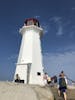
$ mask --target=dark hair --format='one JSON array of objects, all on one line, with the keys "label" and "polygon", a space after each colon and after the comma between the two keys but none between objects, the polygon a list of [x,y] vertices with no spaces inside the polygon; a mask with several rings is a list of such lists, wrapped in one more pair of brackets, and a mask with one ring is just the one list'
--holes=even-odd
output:
[{"label": "dark hair", "polygon": [[45,74],[47,74],[46,71]]},{"label": "dark hair", "polygon": [[61,72],[62,73],[64,73],[63,69]]}]

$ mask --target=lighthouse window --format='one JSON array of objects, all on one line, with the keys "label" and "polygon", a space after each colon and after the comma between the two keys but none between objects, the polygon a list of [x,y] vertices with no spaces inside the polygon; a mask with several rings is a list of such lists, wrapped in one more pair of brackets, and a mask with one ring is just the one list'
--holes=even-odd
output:
[{"label": "lighthouse window", "polygon": [[36,75],[41,76],[41,73],[39,72],[36,73],[38,74]]},{"label": "lighthouse window", "polygon": [[33,20],[29,21],[28,20],[27,25],[34,25],[33,21],[31,21]]}]

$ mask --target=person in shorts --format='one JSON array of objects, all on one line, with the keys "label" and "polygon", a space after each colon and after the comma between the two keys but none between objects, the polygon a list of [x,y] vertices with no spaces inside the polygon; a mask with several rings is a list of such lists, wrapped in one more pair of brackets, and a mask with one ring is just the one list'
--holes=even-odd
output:
[{"label": "person in shorts", "polygon": [[60,97],[61,93],[62,92],[64,96],[64,100],[67,100],[66,90],[67,88],[66,82],[64,76],[64,74],[62,72],[59,76],[59,86],[58,93]]}]

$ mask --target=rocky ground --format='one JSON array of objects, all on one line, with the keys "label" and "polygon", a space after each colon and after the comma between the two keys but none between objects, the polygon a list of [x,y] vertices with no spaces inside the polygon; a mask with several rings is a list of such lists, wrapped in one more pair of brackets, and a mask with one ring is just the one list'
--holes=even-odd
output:
[{"label": "rocky ground", "polygon": [[[0,82],[0,100],[65,100],[63,98],[58,96],[58,89],[56,87],[46,86],[32,85],[26,85],[21,83],[7,82]],[[67,92],[67,100],[75,100],[75,89],[68,89]]]},{"label": "rocky ground", "polygon": [[[73,89],[69,88],[71,89],[67,89],[67,100],[75,100],[75,89],[71,88]],[[50,89],[51,89],[54,96],[55,100],[65,100],[63,98],[58,96],[58,89],[54,87],[50,87]]]},{"label": "rocky ground", "polygon": [[0,100],[54,100],[53,97],[53,95],[49,87],[44,87],[36,85],[27,85],[20,83],[6,82],[0,82]]}]

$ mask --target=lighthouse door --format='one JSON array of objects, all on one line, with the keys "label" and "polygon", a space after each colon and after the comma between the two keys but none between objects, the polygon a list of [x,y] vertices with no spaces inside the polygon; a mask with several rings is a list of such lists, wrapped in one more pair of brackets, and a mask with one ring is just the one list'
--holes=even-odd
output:
[{"label": "lighthouse door", "polygon": [[27,66],[27,84],[29,84],[30,72],[31,67],[31,63],[28,63]]}]

